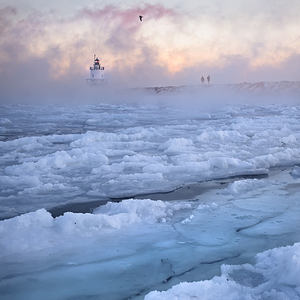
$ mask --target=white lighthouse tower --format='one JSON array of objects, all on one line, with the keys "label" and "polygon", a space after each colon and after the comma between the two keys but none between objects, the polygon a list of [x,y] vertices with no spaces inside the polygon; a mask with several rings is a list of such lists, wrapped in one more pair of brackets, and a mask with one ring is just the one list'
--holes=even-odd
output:
[{"label": "white lighthouse tower", "polygon": [[94,62],[93,66],[90,67],[90,75],[88,79],[87,80],[88,83],[93,84],[98,84],[103,82],[104,80],[104,67],[101,66],[100,61],[98,57],[96,59],[96,55],[94,55]]}]

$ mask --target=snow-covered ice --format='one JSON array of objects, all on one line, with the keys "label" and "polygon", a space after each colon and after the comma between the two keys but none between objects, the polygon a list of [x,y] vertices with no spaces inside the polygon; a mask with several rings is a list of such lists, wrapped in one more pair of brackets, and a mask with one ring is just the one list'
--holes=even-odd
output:
[{"label": "snow-covered ice", "polygon": [[[205,119],[199,117],[196,109],[185,112],[181,107],[90,105],[75,107],[40,107],[23,105],[18,107],[6,106],[1,107],[1,119],[11,120],[1,124],[0,159],[1,168],[0,175],[0,218],[8,217],[40,208],[49,208],[71,202],[87,202],[103,199],[131,197],[145,193],[170,191],[184,184],[237,175],[267,173],[271,167],[292,166],[300,163],[300,131],[298,106],[238,106],[217,112],[210,112],[211,118]],[[199,108],[199,116],[203,112]]]},{"label": "snow-covered ice", "polygon": [[165,292],[160,292],[154,291],[145,296],[145,300],[156,300],[179,299],[188,300],[197,299],[210,300],[219,299],[238,300],[279,299],[300,299],[300,243],[297,243],[292,246],[277,248],[263,252],[257,255],[255,265],[246,264],[237,266],[223,265],[221,275],[208,280],[197,282],[184,282],[177,285]]},{"label": "snow-covered ice", "polygon": [[[158,102],[154,105],[144,104],[47,105],[1,105],[0,110],[0,280],[0,299],[148,299],[300,299],[299,264],[300,250],[300,107],[295,104],[251,105],[236,104],[206,110],[199,104],[171,105]],[[265,85],[246,86],[256,93],[269,87]],[[85,205],[84,212],[74,212],[75,205]],[[49,212],[64,206],[55,217]]]},{"label": "snow-covered ice", "polygon": [[94,210],[93,214],[84,214],[67,212],[62,216],[54,218],[44,209],[42,209],[13,218],[4,220],[0,224],[0,244],[1,252],[0,257],[23,253],[52,247],[54,251],[60,246],[62,239],[65,243],[69,239],[71,244],[75,240],[94,237],[104,232],[108,232],[126,227],[133,224],[144,223],[148,224],[166,222],[173,216],[174,212],[191,207],[190,203],[172,203],[160,201],[155,201],[147,199],[130,199],[117,203],[109,203]]},{"label": "snow-covered ice", "polygon": [[[147,294],[146,299],[192,299],[203,293],[207,299],[221,299],[223,294],[229,299],[241,299],[241,294],[248,299],[267,299],[267,295],[276,299],[296,299],[299,292],[299,284],[296,278],[299,271],[299,243],[290,248],[275,249],[258,256],[258,261],[253,260],[256,254],[267,249],[292,244],[300,240],[300,210],[299,193],[300,179],[292,176],[289,168],[284,170],[273,170],[267,178],[242,180],[238,179],[218,180],[215,186],[195,194],[190,199],[165,201],[145,199],[130,199],[115,203],[108,203],[94,210],[93,214],[85,214],[68,212],[54,219],[46,210],[42,209],[9,219],[0,222],[0,292],[3,299],[38,299],[42,297],[46,299],[65,299],[93,297],[97,299],[142,299]],[[230,187],[241,182],[246,183],[239,194]],[[163,293],[150,291],[171,289]],[[221,264],[235,264],[228,267]],[[178,283],[200,281],[196,283]],[[286,276],[280,277],[283,271]]]}]

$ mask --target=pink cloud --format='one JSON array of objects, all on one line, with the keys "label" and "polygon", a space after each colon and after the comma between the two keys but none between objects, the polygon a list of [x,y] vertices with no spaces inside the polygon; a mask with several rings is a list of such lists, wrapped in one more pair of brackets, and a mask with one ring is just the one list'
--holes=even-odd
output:
[{"label": "pink cloud", "polygon": [[[183,67],[177,75],[170,75],[168,68],[170,61],[165,60],[159,61],[159,54],[169,50],[153,46],[152,40],[146,40],[143,29],[149,20],[152,24],[161,19],[167,19],[168,23],[179,27],[179,23],[184,28],[185,15],[173,9],[167,8],[162,5],[147,5],[132,7],[126,9],[111,5],[94,9],[86,8],[79,11],[75,16],[67,17],[58,16],[53,13],[45,13],[34,11],[27,15],[20,16],[14,7],[6,7],[0,10],[0,71],[12,70],[9,66],[12,61],[24,64],[37,60],[42,60],[47,67],[47,72],[64,75],[69,73],[60,72],[61,68],[67,71],[72,60],[72,74],[77,77],[90,65],[85,65],[84,57],[87,57],[89,51],[93,51],[92,47],[97,47],[106,61],[107,70],[115,73],[112,77],[128,78],[135,83],[139,80],[143,80],[149,82],[160,79],[159,82],[163,82],[163,78],[167,79],[186,78],[190,80],[203,69],[210,70],[210,73],[219,72],[219,77],[226,77],[231,74],[231,79],[241,78],[241,74],[245,74],[249,77],[254,71],[249,70],[249,59],[241,54],[242,59],[232,56],[226,59],[229,63],[224,66],[212,66],[196,60],[191,65],[187,65],[188,53],[182,54]],[[282,65],[277,69],[291,69],[294,64]],[[175,57],[176,47],[169,46],[175,52],[171,56],[171,60]],[[139,15],[144,15],[144,23],[139,22]],[[99,43],[93,43],[94,35]],[[265,67],[268,76],[270,68]],[[296,68],[293,74],[299,74]],[[128,64],[124,65],[124,57]],[[42,50],[38,52],[40,44]],[[38,72],[38,68],[31,67]],[[264,68],[260,68],[261,75]],[[81,24],[83,24],[81,33]]]},{"label": "pink cloud", "polygon": [[120,9],[114,6],[109,5],[101,9],[84,9],[79,12],[78,17],[86,17],[94,21],[97,21],[105,18],[106,21],[115,22],[120,22],[123,26],[130,27],[135,25],[139,19],[139,15],[143,15],[145,20],[154,19],[156,20],[165,17],[173,17],[179,14],[175,11],[165,7],[161,5],[156,5],[148,4],[141,7],[137,7],[126,9]]},{"label": "pink cloud", "polygon": [[1,9],[0,10],[0,33],[3,33],[11,24],[11,19],[17,14],[17,10],[14,7],[8,6]]},{"label": "pink cloud", "polygon": [[126,51],[131,50],[136,47],[144,47],[142,40],[137,38],[137,34],[142,27],[139,19],[139,15],[144,15],[144,22],[151,20],[157,20],[161,18],[174,18],[179,15],[175,10],[159,5],[146,4],[142,6],[125,9],[121,9],[115,6],[110,5],[100,9],[89,9],[87,8],[82,10],[77,14],[76,18],[80,20],[83,18],[90,20],[94,25],[96,29],[98,28],[110,34],[104,44],[114,52]]}]

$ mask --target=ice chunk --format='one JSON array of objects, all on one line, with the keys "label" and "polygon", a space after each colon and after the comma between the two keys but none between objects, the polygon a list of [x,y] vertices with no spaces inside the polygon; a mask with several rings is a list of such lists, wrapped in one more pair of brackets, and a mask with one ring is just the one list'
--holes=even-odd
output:
[{"label": "ice chunk", "polygon": [[253,266],[248,264],[237,266],[230,266],[226,265],[222,266],[221,276],[217,276],[209,280],[188,283],[184,282],[174,286],[170,289],[162,292],[156,291],[151,292],[145,296],[145,300],[158,300],[181,299],[189,300],[196,299],[210,300],[221,299],[238,300],[243,299],[248,300],[271,299],[299,299],[300,281],[300,242],[292,246],[277,248],[261,253],[256,256],[256,264]]},{"label": "ice chunk", "polygon": [[294,177],[298,177],[296,178],[300,177],[300,167],[296,166],[297,167],[294,167],[291,173],[291,175]]},{"label": "ice chunk", "polygon": [[197,136],[197,140],[202,143],[225,143],[236,142],[234,143],[246,142],[249,140],[249,136],[241,134],[239,131],[235,130],[230,131],[228,130],[207,130],[200,134],[202,135]]},{"label": "ice chunk", "polygon": [[239,194],[254,190],[258,188],[262,187],[266,184],[265,183],[263,180],[253,179],[244,179],[246,180],[241,180],[235,181],[229,185],[228,189],[227,189],[230,193],[235,194]]},{"label": "ice chunk", "polygon": [[183,152],[189,152],[193,148],[193,144],[192,140],[184,138],[172,138],[174,139],[170,139],[162,145],[161,144],[161,149],[163,149],[165,153],[173,155],[176,154]]},{"label": "ice chunk", "polygon": [[6,220],[0,221],[0,256],[10,255],[27,251],[34,251],[51,247],[56,247],[59,252],[60,245],[60,241],[64,239],[64,246],[70,244],[80,237],[83,238],[95,238],[106,230],[116,230],[138,223],[144,223],[151,224],[168,221],[174,214],[177,211],[191,208],[191,204],[187,203],[165,202],[159,200],[155,201],[147,199],[130,199],[117,203],[109,203],[94,210],[93,214],[86,213],[86,214],[66,212],[63,216],[52,218],[51,214],[44,209],[39,210]]},{"label": "ice chunk", "polygon": [[7,118],[0,118],[0,125],[12,124],[11,120]]}]

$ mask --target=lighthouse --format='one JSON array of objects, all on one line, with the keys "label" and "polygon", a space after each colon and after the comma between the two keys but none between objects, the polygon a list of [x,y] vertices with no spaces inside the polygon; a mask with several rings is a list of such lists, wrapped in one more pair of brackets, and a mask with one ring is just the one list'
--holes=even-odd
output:
[{"label": "lighthouse", "polygon": [[103,82],[104,80],[104,67],[101,66],[100,61],[98,57],[96,59],[96,55],[94,55],[94,62],[93,66],[90,67],[90,75],[88,79],[87,80],[88,83],[93,84],[98,84]]}]

